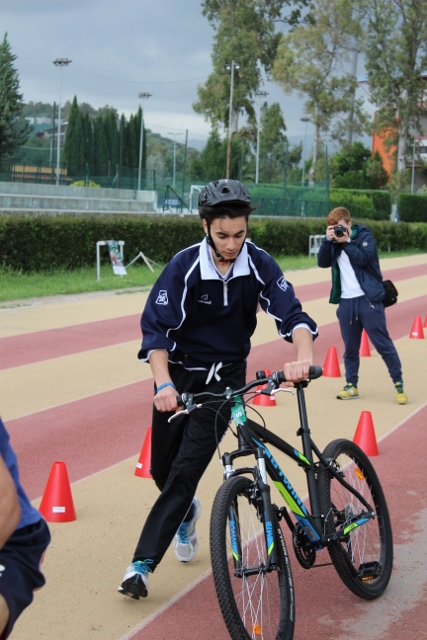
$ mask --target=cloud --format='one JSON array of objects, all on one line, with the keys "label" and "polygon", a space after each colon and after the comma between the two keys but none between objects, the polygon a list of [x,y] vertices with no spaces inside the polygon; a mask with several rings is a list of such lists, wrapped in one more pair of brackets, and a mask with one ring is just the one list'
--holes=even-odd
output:
[{"label": "cloud", "polygon": [[[197,99],[197,86],[206,80],[212,69],[211,55],[214,32],[201,11],[201,4],[192,0],[159,0],[155,3],[144,0],[123,0],[116,2],[101,0],[55,0],[2,0],[2,23],[13,52],[17,57],[15,63],[25,101],[59,102],[60,94],[62,104],[76,95],[79,103],[86,102],[97,108],[108,105],[127,115],[136,112],[139,106],[138,92],[148,92],[153,95],[143,103],[146,127],[163,133],[168,130],[189,130],[189,136],[209,136],[210,126],[203,117],[193,112],[192,105]],[[278,85],[267,83],[265,89],[269,92],[268,103],[279,102],[285,118],[289,136],[304,136],[304,125],[300,121],[303,102],[295,96],[286,96]],[[72,59],[71,65],[61,70],[53,65],[53,60],[62,57]]]}]

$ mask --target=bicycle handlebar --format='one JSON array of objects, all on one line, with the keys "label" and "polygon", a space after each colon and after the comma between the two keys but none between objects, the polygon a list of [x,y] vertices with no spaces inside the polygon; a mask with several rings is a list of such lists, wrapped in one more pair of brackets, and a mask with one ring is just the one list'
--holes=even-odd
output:
[{"label": "bicycle handlebar", "polygon": [[[265,389],[260,392],[269,395],[274,390],[279,388],[280,384],[287,382],[283,371],[276,371],[267,376],[264,371],[258,371],[256,375],[256,379],[251,381],[241,388],[234,391],[227,387],[222,393],[215,393],[206,391],[195,394],[187,392],[177,396],[177,402],[179,406],[184,406],[187,413],[197,407],[196,400],[202,398],[215,398],[229,400],[235,397],[246,393],[256,386],[266,385]],[[322,376],[322,367],[318,366],[310,366],[308,380],[313,380]]]}]

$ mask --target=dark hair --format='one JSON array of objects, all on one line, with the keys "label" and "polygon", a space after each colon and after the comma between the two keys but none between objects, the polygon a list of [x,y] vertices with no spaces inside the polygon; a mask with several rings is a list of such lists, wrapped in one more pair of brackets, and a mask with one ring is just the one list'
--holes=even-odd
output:
[{"label": "dark hair", "polygon": [[200,192],[198,202],[198,206],[200,217],[206,220],[209,225],[215,218],[234,218],[244,216],[247,221],[249,216],[256,207],[252,206],[249,192],[243,184],[236,180],[231,180],[221,179],[210,183],[203,188]]}]

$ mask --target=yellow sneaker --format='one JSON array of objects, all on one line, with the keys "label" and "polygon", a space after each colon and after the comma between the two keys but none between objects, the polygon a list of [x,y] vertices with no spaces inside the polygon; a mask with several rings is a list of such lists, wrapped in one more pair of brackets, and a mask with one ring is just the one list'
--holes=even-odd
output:
[{"label": "yellow sneaker", "polygon": [[355,387],[350,383],[349,383],[344,386],[344,387],[342,391],[337,395],[337,399],[346,400],[359,398],[359,393],[357,388]]},{"label": "yellow sneaker", "polygon": [[399,382],[395,383],[396,395],[396,400],[399,405],[403,405],[407,404],[407,395],[404,389],[404,385],[403,380]]}]

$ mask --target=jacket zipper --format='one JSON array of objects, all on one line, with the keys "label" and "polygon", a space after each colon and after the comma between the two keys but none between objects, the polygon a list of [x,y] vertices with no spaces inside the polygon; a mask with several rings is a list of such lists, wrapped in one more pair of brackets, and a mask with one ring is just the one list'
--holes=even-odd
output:
[{"label": "jacket zipper", "polygon": [[223,302],[224,306],[228,306],[228,284],[229,283],[225,282],[223,284]]}]

